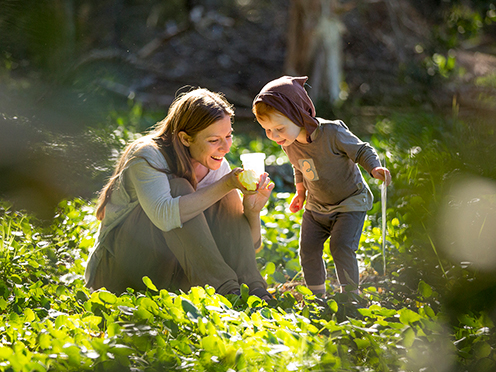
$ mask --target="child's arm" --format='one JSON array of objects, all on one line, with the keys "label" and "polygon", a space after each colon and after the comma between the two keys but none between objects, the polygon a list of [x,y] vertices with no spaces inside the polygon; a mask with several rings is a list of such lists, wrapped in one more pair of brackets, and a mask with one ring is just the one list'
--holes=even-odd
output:
[{"label": "child's arm", "polygon": [[391,182],[391,176],[390,172],[387,168],[383,167],[376,167],[371,171],[371,175],[375,178],[383,181],[387,187]]},{"label": "child's arm", "polygon": [[289,209],[291,212],[295,213],[302,209],[303,206],[306,198],[306,190],[302,182],[300,183],[296,183],[296,193],[291,202]]}]

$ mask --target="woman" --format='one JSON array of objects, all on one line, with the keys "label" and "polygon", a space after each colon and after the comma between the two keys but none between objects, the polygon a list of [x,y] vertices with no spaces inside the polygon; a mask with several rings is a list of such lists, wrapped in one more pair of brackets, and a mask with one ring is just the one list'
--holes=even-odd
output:
[{"label": "woman", "polygon": [[[126,288],[143,289],[142,276],[148,276],[158,288],[188,291],[191,286],[212,285],[219,294],[239,293],[240,284],[245,283],[250,289],[250,293],[267,300],[271,298],[266,289],[266,283],[258,271],[255,258],[255,249],[261,245],[260,224],[260,211],[266,203],[274,186],[266,174],[261,176],[258,189],[251,192],[243,187],[237,177],[242,168],[231,169],[225,157],[232,144],[232,126],[233,108],[222,95],[199,88],[181,95],[173,102],[165,119],[158,123],[152,132],[129,145],[124,152],[111,179],[101,192],[97,207],[97,218],[102,221],[95,248],[89,259],[85,275],[87,287],[93,290],[103,287],[115,293],[122,293]],[[242,200],[237,189],[245,193]]]}]

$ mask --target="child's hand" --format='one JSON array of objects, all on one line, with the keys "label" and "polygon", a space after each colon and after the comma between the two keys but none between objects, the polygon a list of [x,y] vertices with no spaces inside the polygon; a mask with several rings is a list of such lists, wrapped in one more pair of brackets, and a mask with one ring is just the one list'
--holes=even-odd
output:
[{"label": "child's hand", "polygon": [[293,213],[295,213],[302,209],[304,204],[306,195],[305,192],[297,192],[293,198],[289,207],[289,210]]},{"label": "child's hand", "polygon": [[373,169],[372,169],[371,173],[374,178],[378,179],[383,181],[387,188],[391,182],[391,176],[390,172],[387,168],[383,167],[377,167]]}]

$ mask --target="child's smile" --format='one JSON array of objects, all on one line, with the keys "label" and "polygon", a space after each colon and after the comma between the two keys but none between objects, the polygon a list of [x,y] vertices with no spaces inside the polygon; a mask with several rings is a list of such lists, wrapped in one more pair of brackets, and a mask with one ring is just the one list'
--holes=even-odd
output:
[{"label": "child's smile", "polygon": [[300,127],[295,124],[287,117],[277,112],[273,112],[258,119],[259,123],[265,130],[267,137],[271,140],[282,146],[289,146],[296,140],[303,143],[307,143],[306,136],[306,130],[302,127]]}]

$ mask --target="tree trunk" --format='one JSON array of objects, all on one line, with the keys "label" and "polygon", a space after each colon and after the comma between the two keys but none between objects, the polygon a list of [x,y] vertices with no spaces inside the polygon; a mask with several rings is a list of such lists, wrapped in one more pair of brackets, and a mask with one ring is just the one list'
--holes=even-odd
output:
[{"label": "tree trunk", "polygon": [[285,72],[290,75],[309,75],[308,83],[312,88],[308,90],[311,98],[315,100],[330,100],[333,104],[339,99],[343,68],[342,55],[342,41],[341,34],[344,27],[338,16],[338,0],[292,0],[290,5]]}]

